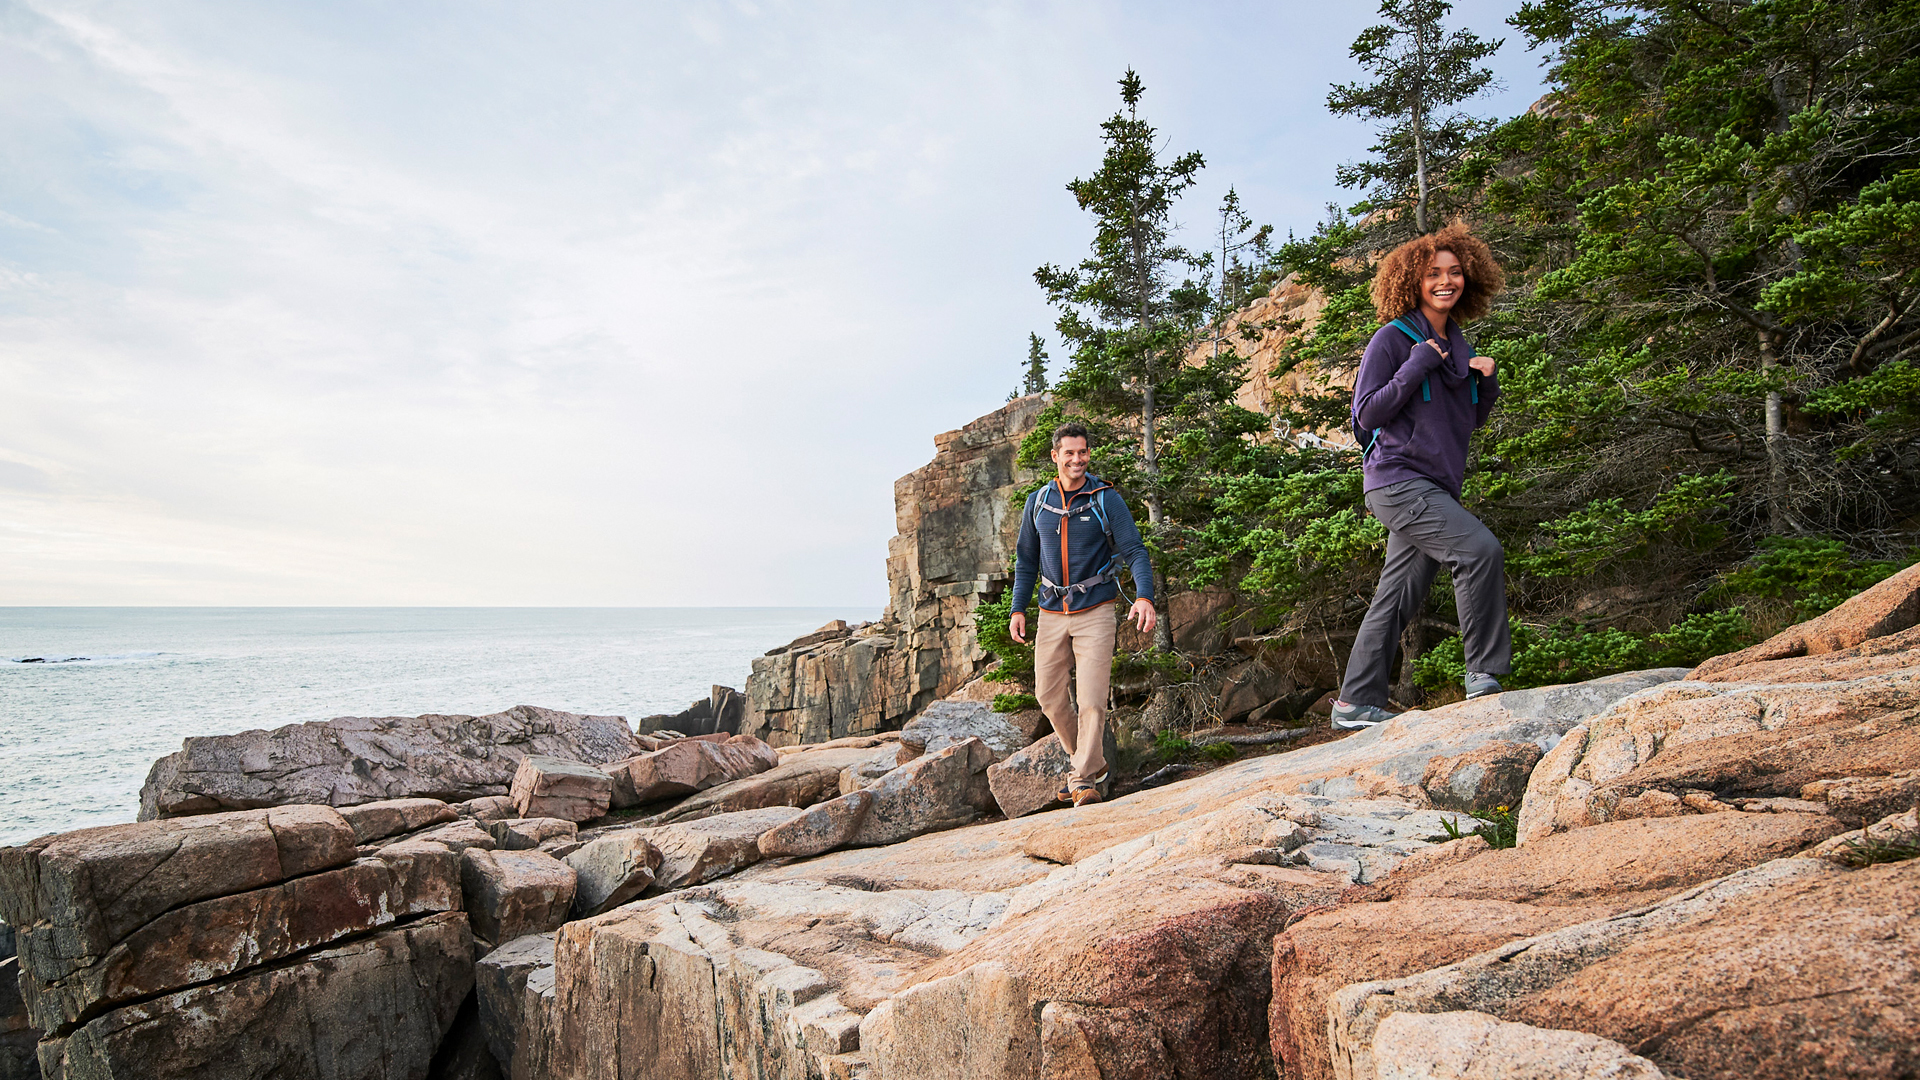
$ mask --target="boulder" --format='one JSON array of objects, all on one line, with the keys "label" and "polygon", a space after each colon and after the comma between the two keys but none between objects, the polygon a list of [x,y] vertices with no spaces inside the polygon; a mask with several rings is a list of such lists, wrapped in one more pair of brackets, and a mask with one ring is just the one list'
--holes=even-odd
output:
[{"label": "boulder", "polygon": [[207,899],[239,893],[342,865],[354,859],[354,832],[336,811],[325,807],[297,806],[209,815],[195,819],[105,826],[43,837],[22,846],[0,849],[0,916],[17,930],[19,951],[29,964],[102,956],[132,932],[170,909]]},{"label": "boulder", "polygon": [[484,822],[507,819],[519,816],[514,800],[508,795],[487,796],[453,804],[453,808],[459,817]]},{"label": "boulder", "polygon": [[[1066,782],[1071,770],[1071,761],[1056,734],[1050,734],[988,768],[987,775],[990,792],[1002,814],[1010,820],[1057,805],[1057,792]],[[1117,745],[1109,724],[1104,748],[1108,762],[1115,761]]]},{"label": "boulder", "polygon": [[1327,1002],[1334,993],[1353,983],[1407,976],[1447,965],[1497,946],[1608,914],[1609,908],[1567,906],[1547,908],[1505,901],[1430,897],[1381,903],[1360,903],[1306,915],[1273,940],[1268,1025],[1273,1057],[1291,1080],[1325,1080],[1341,1074],[1328,1049]]},{"label": "boulder", "polygon": [[1488,744],[1463,754],[1430,759],[1420,785],[1436,807],[1482,814],[1520,806],[1532,771],[1542,757],[1542,750],[1535,742],[1502,742]]},{"label": "boulder", "polygon": [[1730,799],[1797,797],[1810,785],[1823,780],[1890,775],[1920,768],[1920,668],[1840,682],[1785,685],[1678,682],[1636,694],[1586,721],[1543,757],[1530,779],[1519,822],[1520,844],[1604,820],[1703,812],[1728,808]]},{"label": "boulder", "polygon": [[1764,642],[1738,652],[1711,658],[1694,669],[1688,679],[1705,679],[1748,666],[1790,658],[1818,656],[1855,647],[1871,639],[1888,636],[1920,624],[1920,563],[1914,564],[1875,585],[1820,616],[1788,628]]},{"label": "boulder", "polygon": [[571,820],[549,817],[507,819],[489,823],[487,831],[494,842],[492,846],[511,851],[536,849],[555,839],[571,839],[578,834],[578,824]]},{"label": "boulder", "polygon": [[1296,690],[1292,681],[1284,678],[1256,659],[1240,665],[1229,671],[1218,697],[1218,717],[1221,723],[1233,723],[1244,719],[1256,710]]},{"label": "boulder", "polygon": [[392,872],[397,903],[394,910],[400,916],[462,909],[461,856],[465,848],[433,840],[406,838],[376,849],[372,857],[387,866]]},{"label": "boulder", "polygon": [[978,738],[971,737],[898,767],[868,787],[811,807],[763,835],[759,842],[763,855],[813,855],[842,846],[864,846],[893,843],[913,836],[963,824],[980,816],[980,805],[988,799],[984,773],[993,760],[993,750]]},{"label": "boulder", "polygon": [[780,755],[780,764],[769,771],[714,786],[685,799],[673,807],[648,820],[648,824],[672,823],[721,814],[774,807],[807,807],[842,794],[841,779],[847,769],[863,766],[879,755],[892,762],[894,755],[893,742],[865,737]]},{"label": "boulder", "polygon": [[550,1076],[549,1067],[554,984],[554,933],[517,937],[490,952],[476,964],[475,985],[482,1027],[490,1050],[507,1080],[533,1080]]},{"label": "boulder", "polygon": [[1213,656],[1225,653],[1232,639],[1247,632],[1246,619],[1234,619],[1238,599],[1231,591],[1220,589],[1174,591],[1165,598],[1166,618],[1171,623],[1175,649],[1184,653]]},{"label": "boulder", "polygon": [[[36,947],[29,950],[20,978],[35,1028],[57,1033],[117,1005],[205,982],[325,945],[414,914],[458,908],[457,876],[431,891],[422,882],[419,891],[443,902],[437,907],[415,909],[407,897],[407,882],[382,859],[362,859],[345,866],[263,888],[180,906],[143,925],[98,956],[64,956]],[[442,849],[441,860],[407,868],[418,878],[445,877],[453,857]]]},{"label": "boulder", "polygon": [[340,808],[339,813],[353,830],[356,844],[361,845],[457,820],[459,816],[452,807],[438,799],[420,799],[386,800]]},{"label": "boulder", "polygon": [[82,1024],[61,1045],[43,1044],[42,1062],[63,1060],[65,1077],[120,1078],[193,1077],[197,1080],[249,1080],[270,1076],[300,1077],[304,1080],[407,1080],[423,1077],[473,982],[472,942],[463,913],[444,913],[305,956],[296,963],[269,966],[116,1009]]},{"label": "boulder", "polygon": [[643,837],[631,834],[614,833],[588,842],[564,857],[565,863],[575,871],[577,882],[572,911],[572,918],[584,918],[601,913],[639,896],[654,883],[656,873],[662,862],[662,853]]},{"label": "boulder", "polygon": [[[409,840],[422,840],[442,845],[457,854],[472,846],[489,850],[499,846],[490,831],[470,821],[462,820],[454,823],[426,830],[405,838]],[[384,846],[375,850],[384,850]]]},{"label": "boulder", "polygon": [[843,795],[869,787],[901,764],[896,743],[870,751],[870,755],[842,769],[839,776],[838,793]]},{"label": "boulder", "polygon": [[422,795],[452,803],[506,793],[522,758],[532,753],[595,764],[619,760],[638,752],[630,729],[621,717],[589,716],[521,706],[489,716],[350,717],[185,741],[181,750],[156,761],[141,791],[141,819],[290,804],[349,805]]},{"label": "boulder", "polygon": [[780,806],[740,811],[632,831],[659,851],[662,859],[655,873],[654,889],[662,892],[723,878],[764,858],[759,842],[766,833],[790,821],[802,811],[796,808]]},{"label": "boulder", "polygon": [[[931,1077],[935,1076],[1017,1078],[1039,1077],[1041,1065],[1040,1031],[1031,1010],[1029,984],[997,962],[977,963],[958,973],[917,984],[882,1002],[860,1022],[859,1044],[877,1077]],[[973,1037],[991,1029],[1006,1033],[1002,1039]]]},{"label": "boulder", "polygon": [[1032,742],[1029,732],[1014,723],[1008,715],[995,712],[990,703],[941,701],[930,705],[901,729],[897,763],[902,764],[925,754],[934,753],[971,738],[979,738],[993,753],[995,761],[1002,761]]},{"label": "boulder", "polygon": [[473,934],[491,945],[525,935],[549,932],[564,923],[569,915],[576,887],[574,871],[564,863],[541,851],[487,851],[469,848],[462,856],[462,885],[466,910],[472,921]]},{"label": "boulder", "polygon": [[809,882],[778,884],[729,881],[705,885],[629,905],[563,927],[556,939],[550,1075],[623,1080],[663,1077],[849,1077],[860,1063],[860,1020],[875,1004],[901,989],[906,975],[932,955],[948,954],[982,931],[1004,908],[1004,897],[974,897],[955,891],[890,890],[881,892]]},{"label": "boulder", "polygon": [[1850,822],[1871,821],[1920,803],[1920,768],[1876,777],[1846,777],[1809,784],[1801,789],[1802,798],[1819,801],[1834,816]]},{"label": "boulder", "polygon": [[685,795],[774,769],[781,764],[779,755],[762,741],[750,735],[738,735],[721,742],[697,739],[676,740],[656,750],[602,767],[612,786],[612,806],[619,807],[639,805],[674,796]]},{"label": "boulder", "polygon": [[1551,1030],[1502,1021],[1477,1012],[1462,1011],[1423,1015],[1404,1012],[1387,1017],[1378,1028],[1374,1058],[1379,1080],[1428,1080],[1437,1076],[1456,1080],[1663,1080],[1667,1076],[1656,1065],[1610,1040],[1576,1031]]},{"label": "boulder", "polygon": [[1920,980],[1920,941],[1907,914],[1920,905],[1920,859],[1848,870],[1822,859],[1787,858],[1762,864],[1641,908],[1513,942],[1444,967],[1400,979],[1356,983],[1332,994],[1326,1013],[1336,1077],[1375,1077],[1375,1047],[1380,1022],[1393,1013],[1437,1013],[1467,1009],[1538,1027],[1583,1031],[1618,1043],[1672,1074],[1701,1079],[1896,1075],[1920,1057],[1920,1005],[1907,989]]},{"label": "boulder", "polygon": [[1846,681],[1920,666],[1920,627],[1911,627],[1897,633],[1868,639],[1852,647],[1819,654],[1745,663],[1731,667],[1721,666],[1693,676],[1701,681],[1713,683],[1804,683]]},{"label": "boulder", "polygon": [[574,822],[584,821],[605,816],[614,791],[614,780],[598,767],[546,755],[531,754],[522,759],[512,781],[510,795],[520,818],[556,818]]},{"label": "boulder", "polygon": [[1397,898],[1434,897],[1495,900],[1553,906],[1604,905],[1620,909],[1652,903],[1680,891],[1765,862],[1802,852],[1843,831],[1845,824],[1828,815],[1813,813],[1732,813],[1612,822],[1553,836],[1517,849],[1482,850],[1468,858],[1425,869],[1403,864],[1379,883],[1379,896]]}]

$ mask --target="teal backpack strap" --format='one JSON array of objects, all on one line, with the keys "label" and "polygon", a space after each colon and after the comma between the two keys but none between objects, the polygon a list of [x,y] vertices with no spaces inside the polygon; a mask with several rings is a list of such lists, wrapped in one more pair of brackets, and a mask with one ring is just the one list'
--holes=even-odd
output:
[{"label": "teal backpack strap", "polygon": [[[1104,508],[1104,501],[1107,491],[1118,491],[1110,486],[1096,493],[1089,500],[1089,505],[1096,518],[1101,524],[1109,546],[1110,559],[1102,574],[1110,577],[1122,597],[1126,597],[1126,590],[1121,586],[1118,571],[1120,558],[1110,524],[1108,515]],[[1128,598],[1131,604],[1133,598]]]},{"label": "teal backpack strap", "polygon": [[[1396,318],[1388,324],[1404,332],[1416,345],[1427,341],[1402,319]],[[1430,377],[1423,378],[1422,391],[1422,401],[1431,402]]]}]

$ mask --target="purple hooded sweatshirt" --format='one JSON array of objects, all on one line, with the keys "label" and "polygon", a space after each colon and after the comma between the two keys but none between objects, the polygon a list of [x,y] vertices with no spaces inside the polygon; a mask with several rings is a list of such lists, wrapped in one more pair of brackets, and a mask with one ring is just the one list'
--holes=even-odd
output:
[{"label": "purple hooded sweatshirt", "polygon": [[[1416,344],[1403,331],[1389,324],[1376,331],[1365,351],[1355,384],[1353,413],[1357,427],[1371,437],[1375,428],[1380,431],[1364,462],[1364,490],[1369,491],[1409,479],[1426,478],[1459,500],[1470,434],[1486,420],[1499,394],[1497,376],[1478,376],[1478,403],[1474,402],[1468,359],[1474,354],[1456,324],[1449,320],[1448,359],[1424,342]],[[1401,320],[1434,337],[1426,320],[1416,310]],[[1423,379],[1431,389],[1431,400],[1423,400]]]}]

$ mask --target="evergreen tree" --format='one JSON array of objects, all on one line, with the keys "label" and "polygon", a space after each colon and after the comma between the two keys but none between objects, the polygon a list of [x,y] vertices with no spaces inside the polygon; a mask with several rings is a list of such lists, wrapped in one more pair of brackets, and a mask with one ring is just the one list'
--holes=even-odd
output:
[{"label": "evergreen tree", "polygon": [[[1477,139],[1431,178],[1433,204],[1459,210],[1495,247],[1507,267],[1510,293],[1469,335],[1500,364],[1503,404],[1474,439],[1463,500],[1503,539],[1516,631],[1516,686],[1574,679],[1650,664],[1690,663],[1814,614],[1914,558],[1920,478],[1920,4],[1914,0],[1537,0],[1511,21],[1549,55],[1551,94],[1537,106]],[[1305,448],[1271,474],[1229,477],[1202,531],[1208,572],[1262,601],[1265,618],[1307,634],[1349,631],[1363,608],[1384,536],[1360,508],[1360,455]],[[1314,234],[1281,247],[1288,269],[1328,299],[1316,326],[1291,340],[1282,362],[1332,380],[1351,367],[1376,326],[1366,290],[1373,258],[1397,238],[1377,215],[1355,221],[1336,208]],[[1289,398],[1282,413],[1299,429],[1339,431],[1351,396],[1338,390]],[[1418,663],[1427,685],[1442,685],[1460,660],[1457,638]],[[1443,577],[1426,620],[1444,631],[1452,607]]]},{"label": "evergreen tree", "polygon": [[1236,189],[1230,187],[1221,204],[1217,229],[1219,277],[1214,302],[1213,356],[1219,357],[1226,321],[1271,287],[1279,271],[1271,251],[1272,225],[1263,225],[1255,229],[1251,218],[1245,213]]},{"label": "evergreen tree", "polygon": [[[1131,68],[1120,82],[1123,108],[1102,125],[1105,150],[1101,167],[1087,179],[1075,179],[1066,187],[1096,222],[1091,254],[1072,269],[1045,264],[1033,276],[1062,313],[1055,327],[1072,349],[1072,365],[1060,381],[1060,393],[1097,416],[1125,419],[1138,435],[1137,458],[1117,461],[1146,507],[1150,533],[1166,521],[1159,435],[1165,385],[1176,375],[1208,312],[1209,290],[1180,275],[1202,271],[1211,260],[1172,242],[1175,201],[1193,184],[1205,161],[1196,151],[1162,162],[1155,129],[1138,115],[1144,85]],[[1160,633],[1167,648],[1171,643],[1169,627]]]},{"label": "evergreen tree", "polygon": [[1443,0],[1383,0],[1378,13],[1387,22],[1367,28],[1354,40],[1349,53],[1376,78],[1373,82],[1335,85],[1326,100],[1331,112],[1385,122],[1373,150],[1377,160],[1340,167],[1336,178],[1343,187],[1375,186],[1369,198],[1373,208],[1402,205],[1409,188],[1414,192],[1414,229],[1425,234],[1437,217],[1429,213],[1430,194],[1436,178],[1460,158],[1474,137],[1489,125],[1449,107],[1471,98],[1496,85],[1490,69],[1476,65],[1502,47],[1502,40],[1487,41],[1464,29],[1446,33],[1440,21],[1452,8]]},{"label": "evergreen tree", "polygon": [[1049,388],[1046,366],[1048,357],[1042,340],[1037,333],[1030,332],[1030,338],[1028,358],[1022,393],[1029,395],[1043,393]]}]

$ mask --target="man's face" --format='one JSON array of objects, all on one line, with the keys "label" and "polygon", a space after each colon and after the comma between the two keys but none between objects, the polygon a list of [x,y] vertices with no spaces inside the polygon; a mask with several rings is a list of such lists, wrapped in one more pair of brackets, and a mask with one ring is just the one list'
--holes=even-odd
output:
[{"label": "man's face", "polygon": [[1090,452],[1085,438],[1077,437],[1067,437],[1060,440],[1059,445],[1051,451],[1051,455],[1060,475],[1068,481],[1070,486],[1079,482],[1086,475],[1090,461]]}]

